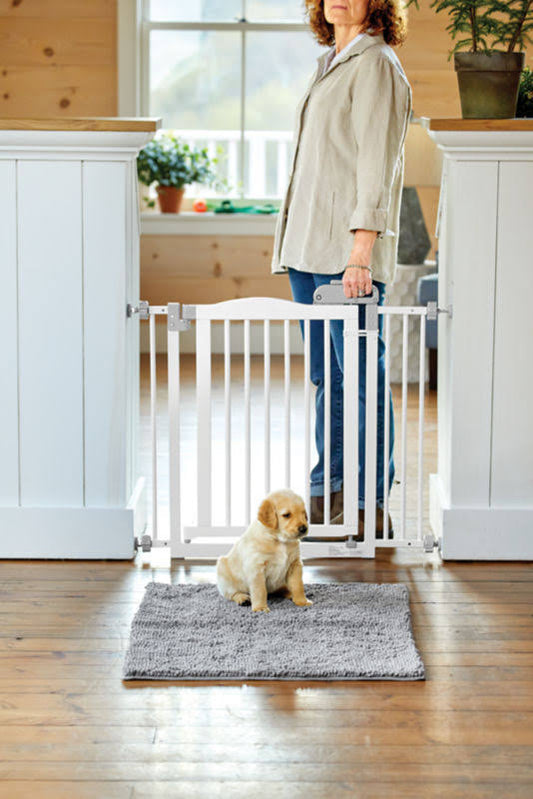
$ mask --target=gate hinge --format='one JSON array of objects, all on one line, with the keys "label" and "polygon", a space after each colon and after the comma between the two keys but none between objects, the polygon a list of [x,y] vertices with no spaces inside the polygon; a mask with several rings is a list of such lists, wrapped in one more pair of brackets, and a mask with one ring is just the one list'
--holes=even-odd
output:
[{"label": "gate hinge", "polygon": [[139,315],[139,319],[148,319],[150,314],[150,307],[148,301],[140,301],[139,305],[135,306],[129,303],[127,305],[127,317],[130,318],[137,313]]},{"label": "gate hinge", "polygon": [[190,322],[182,317],[181,311],[183,306],[179,303],[168,303],[168,331],[184,331],[190,329]]}]

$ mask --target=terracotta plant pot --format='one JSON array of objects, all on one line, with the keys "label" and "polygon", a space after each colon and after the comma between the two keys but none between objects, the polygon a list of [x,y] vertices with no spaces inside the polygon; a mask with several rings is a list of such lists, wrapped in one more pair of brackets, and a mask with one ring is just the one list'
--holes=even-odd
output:
[{"label": "terracotta plant pot", "polygon": [[525,52],[510,53],[497,51],[491,54],[480,52],[455,53],[454,58],[455,69],[457,73],[462,113],[462,118],[515,118],[520,80],[525,58]]},{"label": "terracotta plant pot", "polygon": [[179,188],[163,185],[158,185],[156,188],[158,199],[159,208],[162,213],[179,213],[183,196],[185,191],[185,187]]}]

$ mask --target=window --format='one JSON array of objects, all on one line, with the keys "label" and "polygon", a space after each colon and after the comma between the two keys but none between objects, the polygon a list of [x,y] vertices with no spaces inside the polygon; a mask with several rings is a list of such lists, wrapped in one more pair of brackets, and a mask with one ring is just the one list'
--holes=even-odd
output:
[{"label": "window", "polygon": [[[316,59],[323,50],[316,42],[304,18],[302,0],[136,0],[130,0],[140,15],[137,66],[140,83],[137,111],[141,116],[162,116],[163,128],[172,129],[192,146],[207,147],[211,155],[220,155],[219,172],[231,185],[229,196],[235,198],[280,199],[286,186],[292,156],[295,109],[316,67]],[[213,188],[190,186],[187,191],[189,195],[216,196]]]}]

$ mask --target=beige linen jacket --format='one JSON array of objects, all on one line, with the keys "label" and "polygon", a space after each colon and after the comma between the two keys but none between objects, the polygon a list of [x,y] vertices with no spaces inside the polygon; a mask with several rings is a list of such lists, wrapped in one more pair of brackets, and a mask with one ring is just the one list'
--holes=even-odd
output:
[{"label": "beige linen jacket", "polygon": [[296,108],[295,145],[288,186],[277,218],[272,261],[272,274],[287,272],[287,267],[310,272],[332,274],[344,271],[353,246],[355,229],[361,228],[379,231],[371,253],[372,278],[389,284],[394,281],[397,257],[400,207],[404,173],[404,143],[412,107],[412,89],[394,50],[385,42],[382,34],[365,33],[336,64],[323,74],[323,62],[328,52],[317,57],[318,67],[304,95]]}]

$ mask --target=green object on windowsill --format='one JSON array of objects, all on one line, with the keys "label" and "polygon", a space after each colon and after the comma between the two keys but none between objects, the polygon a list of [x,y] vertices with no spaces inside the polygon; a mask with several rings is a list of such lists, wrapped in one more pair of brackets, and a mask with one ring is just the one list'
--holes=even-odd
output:
[{"label": "green object on windowsill", "polygon": [[279,209],[275,207],[270,203],[266,203],[263,205],[237,207],[229,200],[222,200],[220,206],[215,207],[210,203],[207,204],[209,210],[213,210],[216,213],[240,213],[255,214],[253,213],[269,214],[277,212]]}]

